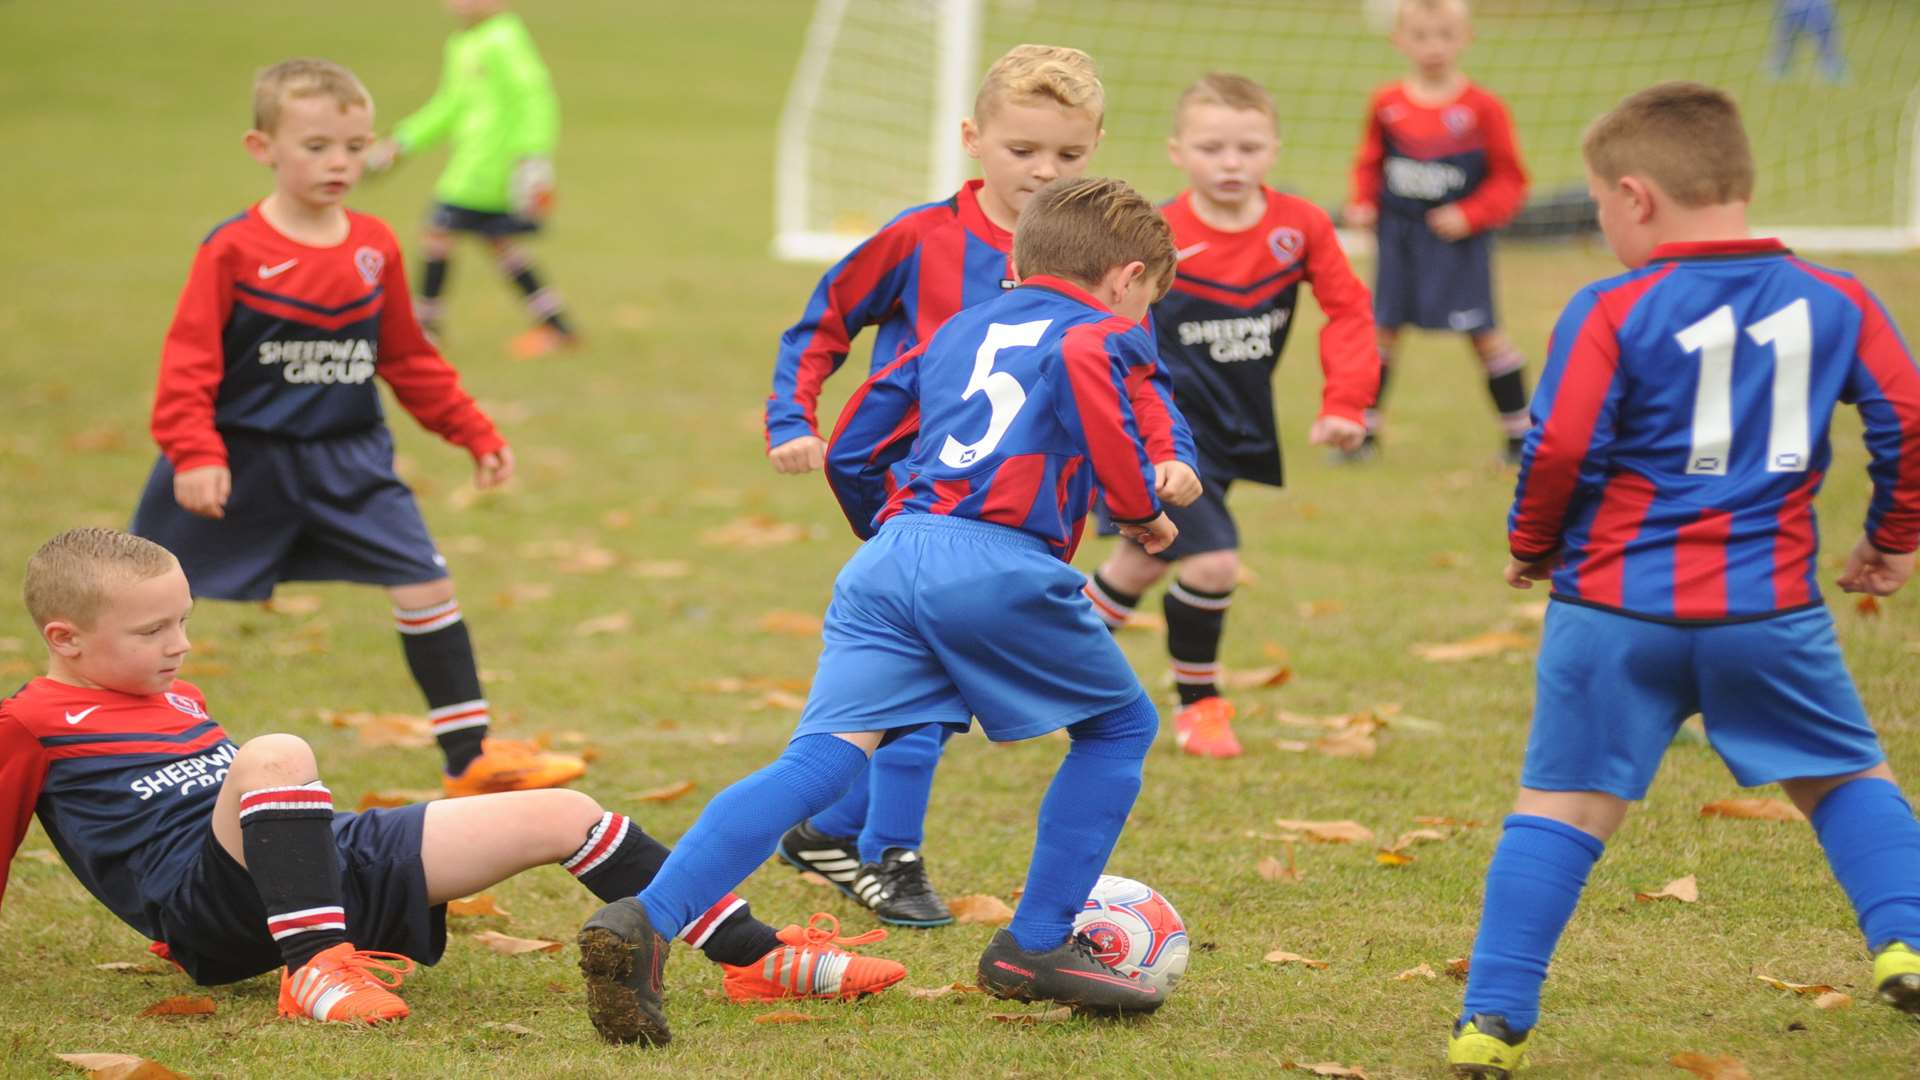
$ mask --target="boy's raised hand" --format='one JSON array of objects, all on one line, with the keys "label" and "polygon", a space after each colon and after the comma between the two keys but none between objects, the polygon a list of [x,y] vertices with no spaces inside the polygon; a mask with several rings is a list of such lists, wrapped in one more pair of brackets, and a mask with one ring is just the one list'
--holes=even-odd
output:
[{"label": "boy's raised hand", "polygon": [[390,138],[383,138],[375,141],[365,152],[364,163],[367,171],[376,174],[386,172],[395,165],[400,154],[399,146],[396,141]]},{"label": "boy's raised hand", "polygon": [[788,441],[772,448],[768,455],[777,473],[784,474],[802,474],[823,468],[826,441],[815,435],[806,435]]},{"label": "boy's raised hand", "polygon": [[1202,483],[1194,470],[1183,462],[1173,460],[1155,464],[1156,493],[1162,503],[1178,507],[1188,506],[1198,499],[1203,492]]},{"label": "boy's raised hand", "polygon": [[497,450],[480,456],[476,459],[474,481],[476,489],[485,490],[503,485],[513,476],[515,469],[515,459],[510,447],[502,446]]},{"label": "boy's raised hand", "polygon": [[1463,212],[1454,203],[1433,208],[1426,216],[1426,224],[1437,236],[1448,241],[1457,241],[1469,235],[1471,226]]},{"label": "boy's raised hand", "polygon": [[1178,535],[1178,529],[1163,512],[1151,521],[1139,524],[1119,524],[1116,529],[1126,539],[1139,543],[1148,554],[1157,554],[1171,545]]},{"label": "boy's raised hand", "polygon": [[176,472],[173,485],[176,501],[182,508],[194,514],[208,518],[221,519],[232,488],[230,469],[224,465],[209,465]]},{"label": "boy's raised hand", "polygon": [[1345,418],[1330,415],[1319,417],[1311,427],[1309,437],[1313,445],[1329,446],[1342,451],[1356,450],[1363,442],[1366,434],[1365,426]]},{"label": "boy's raised hand", "polygon": [[1503,572],[1507,585],[1517,589],[1531,589],[1534,581],[1548,580],[1559,557],[1557,553],[1544,559],[1528,562],[1510,556],[1509,561]]},{"label": "boy's raised hand", "polygon": [[1912,553],[1894,555],[1875,548],[1864,535],[1850,553],[1842,573],[1836,583],[1847,593],[1863,593],[1875,596],[1889,596],[1899,590],[1914,571],[1916,556]]}]

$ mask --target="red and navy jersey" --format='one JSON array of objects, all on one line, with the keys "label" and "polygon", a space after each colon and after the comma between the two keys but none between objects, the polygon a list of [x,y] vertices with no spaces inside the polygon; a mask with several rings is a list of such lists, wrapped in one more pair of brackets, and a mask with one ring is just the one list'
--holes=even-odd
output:
[{"label": "red and navy jersey", "polygon": [[[958,312],[993,299],[1012,287],[1012,234],[994,225],[977,203],[982,181],[973,180],[949,199],[909,208],[830,269],[816,288],[800,320],[782,335],[764,418],[768,448],[818,432],[817,405],[824,382],[847,359],[853,337],[869,325],[875,327],[869,374],[879,371],[931,336],[936,329]],[[1192,436],[1171,407],[1169,384],[1163,379],[1139,383],[1142,394],[1135,402],[1156,463],[1176,459],[1194,465]]]},{"label": "red and navy jersey", "polygon": [[227,463],[222,430],[243,430],[303,440],[362,431],[384,422],[374,376],[387,380],[401,404],[425,427],[480,457],[505,445],[489,419],[460,386],[457,374],[425,336],[413,313],[398,242],[380,219],[348,210],[349,232],[343,243],[318,248],[291,240],[266,223],[257,205],[215,227],[199,248],[164,346],[151,426],[153,435],[175,470]]},{"label": "red and navy jersey", "polygon": [[145,696],[73,686],[39,677],[0,704],[0,838],[6,857],[0,861],[0,897],[5,893],[6,870],[36,812],[57,851],[83,885],[117,916],[151,939],[161,940],[159,913],[202,847],[217,797],[237,748],[208,712],[199,688],[179,680],[165,693]]},{"label": "red and navy jersey", "polygon": [[1254,227],[1222,233],[1200,220],[1186,192],[1161,207],[1181,256],[1172,290],[1152,310],[1158,350],[1203,457],[1237,477],[1275,485],[1282,483],[1281,455],[1270,381],[1291,329],[1302,283],[1309,285],[1328,320],[1319,337],[1324,381],[1320,414],[1360,422],[1377,393],[1380,367],[1369,291],[1351,270],[1326,213],[1311,202],[1266,188],[1266,214]]},{"label": "red and navy jersey", "polygon": [[1456,203],[1475,232],[1497,228],[1509,222],[1526,201],[1527,181],[1507,109],[1495,95],[1470,82],[1454,100],[1437,106],[1415,103],[1399,81],[1377,89],[1370,102],[1367,126],[1353,172],[1351,202],[1401,216],[1421,218],[1438,206]]},{"label": "red and navy jersey", "polygon": [[902,514],[952,515],[1000,524],[1041,534],[1062,559],[1071,559],[1098,483],[1116,522],[1143,523],[1160,514],[1153,469],[1130,402],[1133,386],[1157,365],[1146,327],[1117,317],[1079,287],[1055,277],[1034,276],[999,298],[956,315],[925,343],[867,380],[847,402],[827,452],[827,478],[856,534],[867,539],[889,518]]},{"label": "red and navy jersey", "polygon": [[1554,597],[1657,620],[1717,623],[1770,616],[1817,604],[1815,498],[1830,462],[1829,426],[1837,403],[1857,405],[1864,422],[1873,490],[1865,525],[1870,543],[1893,554],[1920,547],[1920,371],[1878,299],[1851,276],[1799,260],[1773,239],[1661,245],[1646,267],[1587,287],[1575,296],[1554,328],[1547,365],[1535,394],[1518,487],[1509,519],[1511,552],[1527,562],[1562,553],[1552,579]]}]

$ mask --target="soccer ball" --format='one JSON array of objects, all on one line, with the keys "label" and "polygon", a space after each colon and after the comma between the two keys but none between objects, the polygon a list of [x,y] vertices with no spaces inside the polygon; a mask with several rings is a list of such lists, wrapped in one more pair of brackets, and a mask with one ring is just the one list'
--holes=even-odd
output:
[{"label": "soccer ball", "polygon": [[1157,987],[1162,994],[1170,993],[1184,974],[1189,960],[1189,941],[1184,922],[1169,900],[1150,887],[1132,879],[1102,874],[1074,923],[1074,933],[1087,935],[1096,945],[1099,958],[1121,972],[1136,975],[1142,982]]}]

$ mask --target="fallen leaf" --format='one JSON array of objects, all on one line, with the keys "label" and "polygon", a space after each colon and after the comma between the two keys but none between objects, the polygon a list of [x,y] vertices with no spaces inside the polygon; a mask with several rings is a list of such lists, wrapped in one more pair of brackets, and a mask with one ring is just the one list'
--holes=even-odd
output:
[{"label": "fallen leaf", "polygon": [[1314,600],[1299,603],[1296,607],[1296,611],[1301,619],[1312,619],[1342,612],[1345,607],[1344,602],[1337,600]]},{"label": "fallen leaf", "polygon": [[1330,757],[1370,760],[1377,752],[1377,742],[1368,726],[1357,725],[1338,730],[1315,741],[1314,748]]},{"label": "fallen leaf", "polygon": [[822,632],[822,621],[819,616],[804,612],[777,609],[764,614],[758,621],[759,628],[764,632],[801,637],[816,637]]},{"label": "fallen leaf", "polygon": [[399,714],[369,714],[363,722],[356,724],[359,745],[370,748],[394,747],[405,748],[423,748],[434,744],[431,725],[425,718]]},{"label": "fallen leaf", "polygon": [[1012,920],[1014,911],[1007,903],[996,896],[981,894],[959,896],[948,903],[957,923],[963,924],[1004,925]]},{"label": "fallen leaf", "polygon": [[1276,749],[1286,752],[1299,753],[1304,753],[1313,749],[1313,744],[1305,741],[1297,740],[1275,740],[1273,744]]},{"label": "fallen leaf", "polygon": [[573,627],[574,636],[585,637],[626,633],[633,629],[633,620],[630,614],[624,611],[619,611],[583,620]]},{"label": "fallen leaf", "polygon": [[211,997],[197,996],[176,996],[163,999],[141,1011],[138,1015],[144,1017],[195,1016],[207,1016],[215,1013],[215,1003]]},{"label": "fallen leaf", "polygon": [[653,560],[633,563],[628,568],[628,573],[635,577],[653,580],[663,580],[683,578],[689,576],[693,570],[691,564],[683,560]]},{"label": "fallen leaf", "polygon": [[1657,892],[1649,893],[1641,892],[1635,894],[1636,901],[1647,902],[1664,899],[1670,899],[1685,903],[1693,903],[1698,901],[1698,890],[1696,875],[1688,875],[1669,882]]},{"label": "fallen leaf", "polygon": [[634,521],[634,515],[630,510],[620,509],[609,509],[601,516],[601,521],[604,526],[611,529],[624,529],[630,527]]},{"label": "fallen leaf", "polygon": [[1395,867],[1407,865],[1416,861],[1416,857],[1401,851],[1386,849],[1379,849],[1375,857],[1377,863],[1384,866]]},{"label": "fallen leaf", "polygon": [[1815,996],[1838,992],[1835,987],[1825,984],[1796,984],[1758,973],[1756,979],[1774,988],[1808,996]]},{"label": "fallen leaf", "polygon": [[1511,604],[1508,610],[1515,616],[1525,621],[1536,623],[1543,623],[1547,613],[1548,601],[1543,601],[1520,602]]},{"label": "fallen leaf", "polygon": [[262,606],[268,611],[277,614],[292,616],[303,616],[315,614],[324,607],[323,597],[311,594],[279,594],[265,601]]},{"label": "fallen leaf", "polygon": [[1457,662],[1490,657],[1508,652],[1523,651],[1533,647],[1531,638],[1509,631],[1493,630],[1460,641],[1448,643],[1420,643],[1412,646],[1412,652],[1420,658],[1432,662]]},{"label": "fallen leaf", "polygon": [[928,988],[907,988],[905,992],[911,998],[926,1000],[942,998],[951,995],[962,995],[986,992],[976,984],[970,984],[957,981],[947,985]]},{"label": "fallen leaf", "polygon": [[1854,1000],[1850,995],[1837,991],[1829,991],[1829,992],[1818,995],[1813,1002],[1814,1007],[1824,1010],[1851,1007]]},{"label": "fallen leaf", "polygon": [[366,792],[357,804],[356,810],[363,812],[372,809],[386,809],[403,807],[409,805],[413,800],[398,795],[375,792]]},{"label": "fallen leaf", "polygon": [[552,598],[555,592],[554,586],[545,583],[521,582],[513,585],[495,598],[500,607],[509,608],[523,604],[541,602]]},{"label": "fallen leaf", "polygon": [[1470,970],[1470,959],[1466,957],[1450,958],[1446,963],[1445,972],[1449,977],[1465,980]]},{"label": "fallen leaf", "polygon": [[470,897],[452,900],[447,905],[447,914],[456,917],[484,917],[495,916],[505,918],[511,913],[499,907],[493,895],[489,893],[481,893]]},{"label": "fallen leaf", "polygon": [[54,1055],[60,1059],[86,1071],[90,1080],[184,1080],[180,1075],[154,1061],[134,1055],[105,1053],[71,1053]]},{"label": "fallen leaf", "polygon": [[496,1030],[521,1037],[532,1036],[538,1034],[532,1029],[516,1023],[495,1021],[482,1022],[481,1027]]},{"label": "fallen leaf", "polygon": [[647,790],[632,797],[638,801],[649,802],[668,802],[678,799],[695,790],[696,784],[690,780],[681,780],[663,786]]},{"label": "fallen leaf", "polygon": [[828,1018],[823,1015],[791,1011],[776,1011],[759,1014],[752,1019],[755,1024],[789,1024],[819,1022]]},{"label": "fallen leaf", "polygon": [[537,952],[559,952],[563,947],[562,942],[539,939],[531,939],[515,937],[490,930],[472,934],[472,938],[492,950],[508,956]]},{"label": "fallen leaf", "polygon": [[1165,617],[1156,613],[1135,611],[1128,618],[1122,629],[1129,630],[1152,631],[1164,632],[1167,628]]},{"label": "fallen leaf", "polygon": [[56,852],[46,849],[30,849],[20,851],[16,857],[38,863],[57,866],[63,865],[63,861]]},{"label": "fallen leaf", "polygon": [[1421,828],[1407,831],[1401,834],[1387,850],[1400,851],[1420,843],[1429,842],[1440,842],[1447,839],[1445,834],[1431,828]]},{"label": "fallen leaf", "polygon": [[1702,806],[1700,812],[1701,816],[1785,822],[1801,822],[1807,819],[1793,804],[1783,800],[1757,797],[1740,797],[1716,801]]},{"label": "fallen leaf", "polygon": [[1699,1052],[1688,1051],[1675,1054],[1669,1058],[1669,1064],[1693,1073],[1704,1080],[1752,1080],[1752,1075],[1740,1060],[1730,1055],[1711,1057]]},{"label": "fallen leaf", "polygon": [[1063,1006],[1039,1012],[1019,1013],[988,1013],[990,1019],[1004,1023],[1025,1024],[1051,1023],[1070,1019],[1074,1011],[1069,1007]]},{"label": "fallen leaf", "polygon": [[1305,1064],[1288,1061],[1283,1063],[1282,1069],[1304,1071],[1316,1076],[1335,1078],[1351,1078],[1351,1080],[1370,1080],[1369,1075],[1360,1067],[1351,1067],[1333,1061]]},{"label": "fallen leaf", "polygon": [[1374,839],[1373,831],[1351,820],[1329,821],[1318,821],[1287,819],[1276,819],[1277,826],[1304,834],[1308,839],[1324,843],[1371,843]]},{"label": "fallen leaf", "polygon": [[68,434],[64,441],[68,450],[83,453],[98,453],[116,451],[126,446],[126,435],[120,427],[103,425],[74,431]]},{"label": "fallen leaf", "polygon": [[1263,958],[1265,962],[1283,965],[1293,963],[1298,963],[1308,968],[1317,970],[1329,967],[1329,962],[1321,960],[1312,959],[1287,951],[1276,949],[1266,953]]},{"label": "fallen leaf", "polygon": [[1427,963],[1421,963],[1415,967],[1403,971],[1394,976],[1395,981],[1410,981],[1417,978],[1436,979],[1438,974]]},{"label": "fallen leaf", "polygon": [[749,514],[735,519],[721,526],[703,531],[700,535],[701,541],[711,545],[742,549],[755,549],[792,543],[806,538],[808,532],[804,526],[779,520],[763,514]]},{"label": "fallen leaf", "polygon": [[836,887],[832,881],[823,875],[812,871],[803,871],[798,876],[801,881],[811,885],[825,887]]},{"label": "fallen leaf", "polygon": [[1860,596],[1855,604],[1855,610],[1860,616],[1869,618],[1878,617],[1881,613],[1881,605],[1875,596],[1869,594]]},{"label": "fallen leaf", "polygon": [[1261,859],[1256,868],[1258,875],[1267,881],[1280,881],[1292,883],[1302,881],[1302,876],[1295,863],[1295,853],[1292,845],[1288,844],[1285,849],[1286,857],[1284,862],[1271,856]]},{"label": "fallen leaf", "polygon": [[147,964],[121,961],[100,963],[93,965],[96,970],[131,975],[148,976],[166,974],[165,970]]},{"label": "fallen leaf", "polygon": [[1293,669],[1284,665],[1275,665],[1243,671],[1228,671],[1222,681],[1227,688],[1244,690],[1278,688],[1288,683],[1293,677]]},{"label": "fallen leaf", "polygon": [[782,690],[769,690],[748,706],[754,710],[777,709],[792,711],[801,711],[806,703],[806,699],[796,694]]},{"label": "fallen leaf", "polygon": [[1462,567],[1467,561],[1466,554],[1456,551],[1437,552],[1430,556],[1429,562],[1432,567],[1445,569]]},{"label": "fallen leaf", "polygon": [[1481,828],[1481,823],[1474,820],[1464,820],[1441,816],[1415,816],[1413,819],[1415,823],[1428,826],[1448,826],[1464,828]]}]

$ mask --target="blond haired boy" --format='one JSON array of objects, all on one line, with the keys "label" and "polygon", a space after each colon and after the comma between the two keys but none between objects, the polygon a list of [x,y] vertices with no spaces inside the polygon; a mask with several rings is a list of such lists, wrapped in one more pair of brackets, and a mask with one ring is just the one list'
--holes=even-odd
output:
[{"label": "blond haired boy", "polygon": [[1156,476],[1125,390],[1136,369],[1154,364],[1153,343],[1141,320],[1172,279],[1174,255],[1168,227],[1149,203],[1121,181],[1083,178],[1044,185],[1023,210],[1013,252],[1019,287],[955,315],[928,340],[866,380],[842,413],[825,463],[830,483],[862,545],[836,579],[823,634],[825,645],[803,715],[782,757],[714,797],[651,886],[596,913],[579,935],[591,1019],[604,1038],[658,1044],[668,1038],[660,983],[669,937],[767,857],[785,828],[831,805],[867,767],[867,756],[895,732],[931,724],[965,731],[976,717],[989,738],[1004,742],[1066,731],[1073,743],[1045,796],[1024,893],[1009,927],[998,932],[979,961],[977,980],[990,994],[1018,1000],[1053,1000],[1101,1014],[1151,1012],[1164,1001],[1160,990],[1114,970],[1072,925],[1102,871],[1140,788],[1142,764],[1158,730],[1158,712],[1079,589],[1080,575],[1068,565],[1097,486],[1126,535],[1158,551],[1177,535],[1155,495]]},{"label": "blond haired boy", "polygon": [[274,190],[258,203],[218,225],[201,243],[163,348],[150,429],[162,450],[134,514],[131,531],[162,544],[180,559],[196,596],[237,601],[265,601],[282,581],[353,581],[386,587],[409,669],[424,695],[445,762],[444,786],[455,795],[560,785],[585,773],[580,758],[544,752],[529,742],[488,739],[490,713],[455,589],[411,492],[393,471],[393,445],[374,380],[383,379],[417,422],[473,455],[476,487],[490,488],[512,477],[514,455],[413,316],[398,242],[384,221],[345,207],[373,141],[373,100],[351,71],[321,59],[295,59],[262,70],[253,87],[254,127],[244,136],[247,153],[274,172]]},{"label": "blond haired boy", "polygon": [[1830,465],[1829,426],[1838,403],[1856,404],[1865,426],[1873,490],[1863,531],[1836,583],[1845,591],[1889,596],[1910,577],[1920,536],[1920,372],[1877,298],[1851,276],[1800,260],[1774,239],[1751,238],[1746,220],[1754,164],[1736,106],[1724,93],[1697,83],[1663,83],[1631,96],[1589,128],[1583,147],[1602,231],[1628,273],[1583,288],[1560,317],[1537,395],[1509,524],[1509,585],[1551,581],[1553,593],[1538,660],[1536,699],[1520,793],[1487,873],[1483,915],[1448,1059],[1460,1075],[1506,1077],[1521,1063],[1550,959],[1592,866],[1633,801],[1643,798],[1678,724],[1699,711],[1709,740],[1741,786],[1777,783],[1808,818],[1874,955],[1873,982],[1879,997],[1908,1012],[1920,1011],[1920,833],[1855,692],[1819,594],[1813,500]]},{"label": "blond haired boy", "polygon": [[[823,383],[847,358],[855,334],[874,326],[871,371],[879,371],[928,337],[955,313],[995,298],[1010,286],[1014,226],[1035,191],[1053,179],[1080,177],[1101,138],[1106,97],[1091,57],[1076,48],[1029,44],[1013,47],[990,67],[959,133],[967,153],[980,162],[982,176],[943,201],[909,208],[829,270],[817,286],[801,319],[782,336],[766,411],[766,439],[772,466],[781,473],[804,473],[820,467],[824,450],[814,412]],[[782,838],[780,856],[801,870],[817,872],[890,924],[924,927],[944,925],[953,917],[928,881],[920,850],[934,773],[947,732],[931,725],[892,742],[875,756],[872,770],[840,802]],[[1172,418],[1170,386],[1156,368],[1133,371],[1129,393],[1148,438],[1164,498],[1182,506],[1199,495],[1190,432]]]},{"label": "blond haired boy", "polygon": [[[83,527],[54,536],[28,560],[24,590],[27,607],[49,653],[48,672],[0,703],[0,895],[5,893],[8,866],[36,812],[59,854],[90,893],[202,984],[233,982],[281,967],[279,1015],[371,1024],[405,1017],[409,1008],[392,992],[417,961],[432,965],[445,950],[445,903],[542,864],[559,863],[604,901],[629,894],[649,882],[668,852],[635,823],[576,791],[548,790],[504,793],[356,813],[336,813],[310,747],[293,734],[265,734],[236,745],[213,717],[199,688],[177,677],[190,646],[185,628],[194,603],[179,562],[160,545],[116,530]],[[690,922],[685,938],[723,966],[730,999],[849,998],[888,987],[906,974],[900,964],[848,954],[834,932],[816,922],[777,931],[753,919],[744,902],[729,894]],[[816,970],[835,974],[803,983],[783,973]]]},{"label": "blond haired boy", "polygon": [[1364,435],[1364,414],[1377,393],[1379,369],[1368,290],[1353,274],[1326,213],[1304,199],[1280,193],[1263,182],[1280,146],[1273,98],[1259,83],[1239,75],[1211,72],[1182,92],[1168,153],[1190,185],[1162,207],[1181,257],[1171,292],[1153,308],[1158,348],[1194,434],[1205,492],[1194,504],[1168,510],[1181,535],[1173,547],[1151,556],[1132,544],[1119,544],[1088,583],[1088,596],[1103,619],[1116,630],[1125,624],[1144,592],[1177,563],[1180,571],[1164,596],[1168,651],[1182,708],[1175,718],[1177,747],[1189,754],[1227,759],[1242,752],[1231,726],[1234,707],[1219,691],[1219,650],[1225,619],[1239,577],[1238,528],[1226,504],[1226,492],[1235,479],[1280,486],[1284,476],[1270,384],[1292,325],[1302,283],[1310,287],[1327,320],[1319,342],[1325,389],[1309,441],[1341,450],[1357,449]]}]

